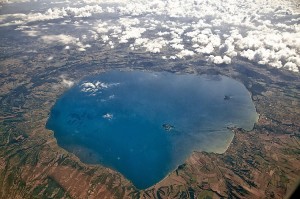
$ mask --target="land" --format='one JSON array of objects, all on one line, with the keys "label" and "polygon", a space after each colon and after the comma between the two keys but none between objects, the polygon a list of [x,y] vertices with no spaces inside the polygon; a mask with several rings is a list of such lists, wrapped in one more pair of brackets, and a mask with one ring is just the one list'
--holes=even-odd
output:
[{"label": "land", "polygon": [[[50,48],[39,54],[31,54],[20,51],[13,45],[6,45],[0,50],[7,53],[1,55],[0,60],[1,73],[0,86],[0,198],[133,198],[283,198],[291,192],[299,182],[300,172],[300,82],[299,75],[286,71],[253,64],[243,60],[233,60],[233,64],[217,66],[209,63],[199,57],[183,60],[170,61],[162,60],[154,55],[143,53],[130,53],[121,49],[97,52],[65,54],[56,48]],[[111,169],[98,165],[88,165],[81,162],[77,157],[58,146],[53,133],[45,128],[50,111],[56,100],[68,87],[62,83],[64,79],[72,80],[76,83],[85,76],[96,74],[105,70],[132,70],[167,71],[174,73],[184,73],[224,75],[235,79],[243,83],[250,93],[259,115],[259,119],[252,131],[248,131],[238,128],[231,128],[235,135],[233,140],[225,153],[221,154],[202,152],[195,152],[181,165],[160,182],[145,190],[139,190],[121,174]],[[54,55],[61,54],[51,61],[45,61],[49,54]]]}]

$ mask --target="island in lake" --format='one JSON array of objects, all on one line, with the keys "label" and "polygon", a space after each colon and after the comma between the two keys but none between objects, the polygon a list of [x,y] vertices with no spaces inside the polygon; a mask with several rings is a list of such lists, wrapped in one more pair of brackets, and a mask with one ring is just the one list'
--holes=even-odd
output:
[{"label": "island in lake", "polygon": [[166,132],[167,130],[168,132],[173,130],[175,127],[173,125],[164,123],[163,125],[162,123],[162,126]]}]

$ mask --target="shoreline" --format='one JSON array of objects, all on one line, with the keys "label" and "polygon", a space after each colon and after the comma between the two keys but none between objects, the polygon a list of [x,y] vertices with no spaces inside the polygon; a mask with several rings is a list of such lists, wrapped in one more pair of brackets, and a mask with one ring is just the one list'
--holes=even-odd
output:
[{"label": "shoreline", "polygon": [[[28,176],[27,179],[32,175],[40,175],[42,179],[45,177],[38,172],[46,168],[49,169],[51,175],[55,181],[59,182],[64,189],[75,190],[75,187],[81,187],[81,185],[74,182],[73,177],[68,178],[72,181],[65,180],[65,175],[71,175],[71,172],[77,172],[84,176],[89,176],[90,180],[102,179],[98,185],[92,183],[92,181],[82,179],[81,182],[88,182],[93,184],[92,188],[88,184],[81,188],[79,192],[69,191],[74,196],[80,196],[80,194],[86,194],[89,189],[96,191],[103,189],[108,196],[119,194],[125,197],[130,193],[139,194],[145,193],[150,190],[155,193],[160,190],[162,185],[169,187],[173,184],[181,184],[185,187],[193,186],[199,194],[201,190],[184,179],[188,179],[185,173],[197,177],[196,182],[200,183],[202,180],[201,175],[206,176],[206,173],[197,174],[197,170],[192,167],[197,158],[204,158],[199,162],[206,162],[209,166],[211,162],[216,161],[223,167],[231,168],[230,164],[224,163],[224,154],[230,154],[235,160],[244,161],[244,158],[240,157],[236,152],[243,149],[237,144],[241,143],[246,144],[250,143],[252,146],[248,146],[248,151],[253,153],[253,150],[260,147],[260,142],[269,147],[272,152],[277,150],[273,145],[269,145],[264,139],[270,139],[274,137],[273,143],[278,136],[283,136],[291,145],[293,137],[289,137],[282,133],[277,135],[271,133],[272,137],[268,137],[262,130],[262,125],[267,125],[272,124],[272,119],[274,116],[277,122],[282,120],[275,117],[283,117],[272,113],[280,110],[272,108],[269,104],[275,104],[268,95],[259,95],[255,94],[257,100],[253,100],[253,94],[251,98],[255,106],[256,111],[259,115],[259,120],[265,120],[256,122],[253,131],[260,132],[254,135],[252,131],[246,134],[240,134],[234,136],[233,140],[237,139],[239,142],[235,143],[231,142],[223,154],[218,154],[202,152],[189,156],[192,160],[188,159],[187,169],[179,169],[178,176],[172,171],[162,180],[154,186],[152,186],[142,191],[138,191],[121,173],[117,173],[109,168],[104,167],[100,165],[88,165],[81,162],[78,158],[57,145],[55,141],[54,133],[46,129],[43,123],[47,121],[48,113],[54,104],[56,99],[69,88],[61,85],[55,88],[55,92],[43,92],[42,88],[45,88],[45,91],[49,90],[49,85],[45,84],[41,89],[32,91],[34,95],[42,94],[47,97],[47,101],[33,101],[31,105],[35,105],[35,109],[25,115],[25,122],[18,125],[17,127],[25,130],[29,137],[24,139],[18,147],[30,144],[39,146],[42,140],[48,140],[45,144],[41,145],[41,149],[37,148],[36,152],[41,153],[37,162],[50,162],[51,164],[47,165],[39,164],[35,166],[25,166],[34,170],[30,171],[24,170],[25,167],[21,166],[23,175]],[[236,168],[230,170],[222,171],[231,174],[230,183],[238,184],[244,187],[248,186],[246,182],[235,181],[240,174],[231,173]],[[236,80],[241,81],[242,77],[231,75],[230,70],[224,71],[219,68],[213,68],[215,74],[221,74]],[[294,120],[297,118],[294,112],[283,112],[281,108],[280,114],[286,115],[286,117],[292,121],[292,124],[298,124]],[[105,188],[107,182],[102,180],[107,178],[116,184],[111,193],[111,189]],[[260,182],[260,175],[265,181],[270,178],[262,173],[250,181],[256,183]],[[242,67],[253,67],[252,70],[268,71],[268,69],[264,68],[250,66],[245,63]],[[217,193],[226,195],[225,189],[222,184],[216,184],[220,187]],[[78,75],[80,68],[71,79],[82,79],[85,74]],[[181,188],[175,186],[173,192],[166,192],[170,197],[177,192]],[[59,157],[63,154],[58,163],[51,163],[57,159],[50,160],[49,157]],[[208,73],[204,65],[196,74]],[[278,92],[275,87],[269,87],[273,85],[267,85],[274,93]],[[103,68],[100,71],[94,68],[93,75],[103,71]],[[279,94],[276,103],[284,101]],[[285,173],[293,183],[295,179]],[[121,192],[122,188],[129,188],[125,193]],[[261,153],[271,159],[267,152],[263,152]],[[63,173],[59,172],[61,168],[67,168]],[[294,129],[293,125],[284,128],[286,129]],[[272,130],[280,127],[269,126]],[[219,170],[213,170],[217,176]],[[181,72],[183,73],[190,71],[186,69]],[[246,87],[248,91],[252,94],[251,89]],[[276,154],[282,157],[282,153],[279,152]],[[162,70],[154,67],[154,71]],[[251,173],[256,171],[250,167]],[[221,175],[217,178],[224,180]],[[253,141],[251,136],[256,137]],[[170,69],[171,73],[175,71]],[[281,125],[279,122],[275,125]],[[273,162],[268,164],[272,166]],[[43,103],[43,106],[38,105]],[[139,68],[132,68],[135,70]],[[245,81],[249,81],[247,78]],[[292,158],[288,160],[294,160]],[[281,164],[280,162],[275,164]],[[254,187],[252,190],[256,190]]]}]

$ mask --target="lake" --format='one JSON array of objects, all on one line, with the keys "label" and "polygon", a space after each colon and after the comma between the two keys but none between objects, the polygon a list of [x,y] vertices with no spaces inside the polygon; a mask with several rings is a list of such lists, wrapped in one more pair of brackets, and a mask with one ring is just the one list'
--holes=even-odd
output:
[{"label": "lake", "polygon": [[193,151],[203,151],[221,153],[225,151],[233,138],[233,133],[227,127],[237,126],[250,131],[257,120],[256,110],[250,95],[244,85],[239,82],[224,76],[209,75],[177,74],[162,72],[128,71],[110,71],[95,76],[87,77],[67,91],[57,100],[51,111],[47,124],[48,129],[53,130],[59,146],[76,155],[84,162],[90,164],[100,164],[113,169],[121,173],[131,181],[137,188],[142,189],[148,188],[158,182],[184,162]]}]

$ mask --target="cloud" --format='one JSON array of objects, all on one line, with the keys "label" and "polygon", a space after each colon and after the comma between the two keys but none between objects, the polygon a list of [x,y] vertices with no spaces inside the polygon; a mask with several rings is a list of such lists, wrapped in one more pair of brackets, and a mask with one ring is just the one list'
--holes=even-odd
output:
[{"label": "cloud", "polygon": [[113,114],[109,113],[106,113],[108,114],[104,114],[102,117],[105,119],[106,119],[110,120],[113,119]]},{"label": "cloud", "polygon": [[208,57],[208,61],[218,65],[221,64],[230,64],[231,62],[231,58],[227,56],[226,55],[222,57],[220,56],[215,56],[211,55]]},{"label": "cloud", "polygon": [[67,16],[80,17],[89,17],[93,15],[94,14],[98,14],[103,12],[102,7],[98,5],[92,5],[94,6],[88,5],[86,5],[86,6],[78,8],[74,7],[67,7],[65,10],[63,7],[62,11],[63,10],[66,12]]},{"label": "cloud", "polygon": [[299,69],[295,63],[291,62],[287,62],[283,67],[294,72],[299,72]]},{"label": "cloud", "polygon": [[156,53],[160,53],[161,51],[169,42],[164,39],[165,38],[160,37],[152,40],[145,38],[139,38],[135,40],[134,46],[139,47],[143,49],[145,49],[146,52]]},{"label": "cloud", "polygon": [[105,35],[102,35],[101,38],[104,43],[107,43],[105,42],[109,41],[109,36]]},{"label": "cloud", "polygon": [[219,36],[220,35],[211,35],[209,38],[209,44],[210,42],[213,46],[214,47],[219,47],[221,44],[221,40]]},{"label": "cloud", "polygon": [[139,46],[147,44],[149,41],[149,39],[147,38],[137,38],[135,41],[134,45],[137,46]]},{"label": "cloud", "polygon": [[166,31],[164,32],[159,31],[157,34],[159,36],[165,36],[170,34],[171,33]]},{"label": "cloud", "polygon": [[223,55],[223,63],[228,64],[232,63],[231,62],[231,58],[225,55],[224,57]]},{"label": "cloud", "polygon": [[122,33],[121,37],[119,38],[119,42],[122,43],[127,43],[129,39],[136,39],[141,37],[142,35],[146,30],[145,28],[140,28],[130,27],[132,28],[128,28],[124,31]]},{"label": "cloud", "polygon": [[176,44],[171,44],[171,47],[178,50],[184,50],[184,45],[182,44],[174,43]]},{"label": "cloud", "polygon": [[62,84],[67,87],[72,87],[74,84],[74,82],[69,80],[63,79]]},{"label": "cloud", "polygon": [[136,18],[130,18],[126,17],[126,19],[124,16],[122,19],[121,17],[118,21],[118,23],[125,27],[130,27],[140,24],[140,20]]},{"label": "cloud", "polygon": [[94,82],[95,83],[91,82],[85,82],[80,85],[81,89],[82,92],[93,93],[95,93],[101,90],[109,88],[115,86],[119,85],[119,83],[106,83],[98,81]]},{"label": "cloud", "polygon": [[[61,44],[69,46],[75,46],[78,51],[85,51],[89,46],[84,43],[91,41],[97,46],[97,41],[101,45],[105,44],[111,48],[126,47],[131,50],[162,54],[165,58],[182,59],[188,56],[200,56],[207,59],[216,64],[229,64],[238,58],[245,58],[254,63],[296,72],[300,65],[300,34],[299,11],[297,7],[297,1],[280,0],[268,1],[255,1],[251,0],[237,1],[224,1],[220,0],[200,1],[176,0],[140,0],[83,0],[83,2],[72,3],[72,6],[62,7],[52,7],[42,12],[18,13],[0,15],[0,26],[23,25],[19,30],[30,36],[35,37],[42,35],[39,40],[49,45],[56,44]],[[29,26],[29,22],[48,21],[53,19],[64,19],[62,26],[75,26],[74,33],[65,34],[55,33],[49,28],[47,35],[43,35],[42,29],[27,29],[24,25]],[[86,34],[85,38],[75,35],[79,29],[81,35]],[[95,19],[98,14],[104,14],[101,20]]]},{"label": "cloud", "polygon": [[221,56],[216,56],[210,55],[208,60],[213,63],[218,64],[222,64],[223,62],[223,60]]},{"label": "cloud", "polygon": [[287,60],[286,58],[287,62],[295,63],[297,65],[295,66],[300,66],[300,57],[298,56],[289,56],[288,58],[287,56]]},{"label": "cloud", "polygon": [[106,33],[110,30],[108,26],[109,26],[106,22],[98,21],[97,23],[96,21],[96,25],[92,28],[98,33],[101,34]]},{"label": "cloud", "polygon": [[32,37],[36,37],[40,35],[42,33],[40,31],[32,30],[26,30],[22,31],[24,33],[28,36]]},{"label": "cloud", "polygon": [[71,48],[70,47],[68,44],[72,44],[72,45],[76,46],[78,51],[82,52],[86,51],[86,48],[90,48],[92,46],[88,44],[85,45],[81,42],[79,38],[76,38],[70,35],[60,34],[58,35],[44,35],[39,38],[41,41],[49,45],[68,45],[64,48],[67,50]]},{"label": "cloud", "polygon": [[27,14],[19,13],[14,13],[12,14],[6,14],[0,15],[0,27],[3,26],[8,26],[16,24],[16,25],[21,24],[24,22],[19,19],[21,19],[27,16],[25,15]]},{"label": "cloud", "polygon": [[259,48],[263,45],[262,41],[258,40],[256,36],[252,35],[241,39],[235,43],[236,46],[238,50],[247,50],[245,49],[255,50]]},{"label": "cloud", "polygon": [[249,60],[254,60],[255,53],[256,52],[250,49],[248,49],[243,51],[240,53],[241,56],[247,58]]},{"label": "cloud", "polygon": [[49,44],[57,43],[62,44],[72,44],[76,43],[77,39],[75,37],[68,35],[62,34],[58,34],[60,35],[45,35],[40,37],[40,38],[44,43]]},{"label": "cloud", "polygon": [[219,46],[219,50],[220,54],[227,55],[227,56],[233,58],[231,57],[236,57],[238,53],[236,52],[234,44],[233,44],[228,38],[223,44]]},{"label": "cloud", "polygon": [[66,78],[63,74],[61,77],[60,75],[61,80],[61,84],[65,87],[69,88],[73,86],[74,85],[74,81],[71,80]]},{"label": "cloud", "polygon": [[102,7],[98,5],[85,5],[85,6],[77,8],[78,7],[56,8],[50,8],[44,12],[31,12],[27,14],[19,13],[3,15],[1,15],[0,22],[1,23],[4,21],[8,18],[14,18],[15,20],[11,22],[7,23],[4,24],[0,24],[2,26],[14,25],[23,24],[30,23],[28,22],[44,21],[63,18],[66,17],[89,17],[93,15],[94,14],[98,14],[103,12]]},{"label": "cloud", "polygon": [[215,49],[214,50],[214,46],[210,43],[208,44],[204,47],[200,47],[194,50],[196,51],[196,52],[204,54],[209,54],[213,53]]},{"label": "cloud", "polygon": [[0,3],[5,3],[9,4],[17,2],[21,3],[20,2],[24,3],[25,2],[29,2],[32,0],[1,0]]},{"label": "cloud", "polygon": [[287,66],[283,68],[296,72],[299,70],[294,69],[299,67],[300,57],[297,49],[293,49],[292,46],[288,46],[285,44],[280,41],[282,40],[276,40],[273,42],[266,40],[265,42],[261,43],[261,45],[258,49],[252,48],[253,50],[249,49],[241,51],[240,55],[246,58],[259,64],[273,66],[271,67],[281,68],[286,65]]},{"label": "cloud", "polygon": [[201,33],[196,35],[192,38],[192,42],[196,43],[203,46],[203,45],[207,45],[209,42],[209,37],[205,34],[201,34]]},{"label": "cloud", "polygon": [[176,54],[177,57],[181,59],[185,57],[189,57],[194,55],[195,53],[193,51],[185,49],[186,50],[183,50]]}]

